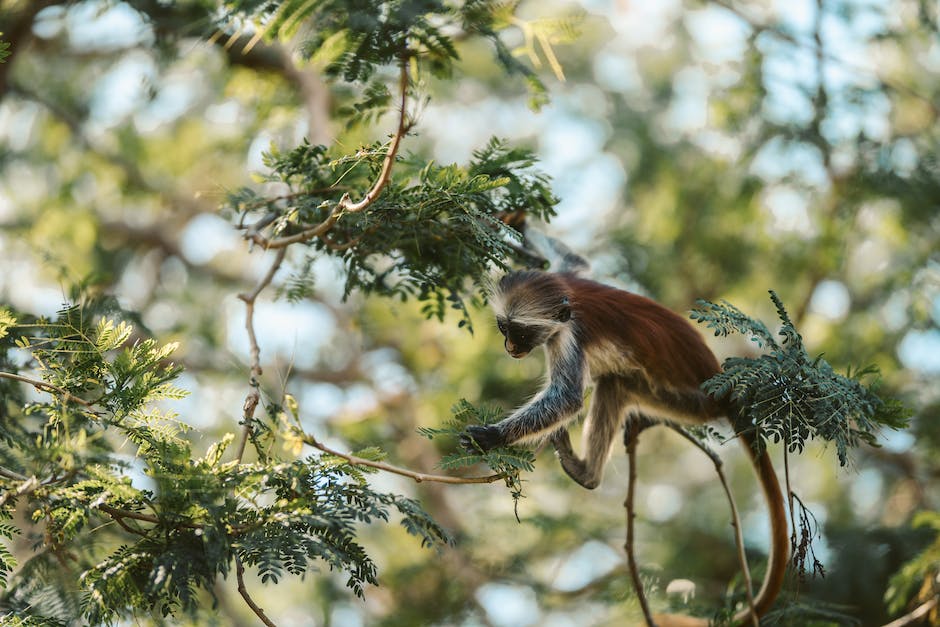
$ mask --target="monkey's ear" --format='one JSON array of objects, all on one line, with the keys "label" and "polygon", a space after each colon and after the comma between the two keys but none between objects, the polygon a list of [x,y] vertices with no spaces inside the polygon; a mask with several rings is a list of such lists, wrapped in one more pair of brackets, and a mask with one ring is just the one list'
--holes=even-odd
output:
[{"label": "monkey's ear", "polygon": [[556,315],[556,319],[561,322],[568,322],[571,318],[571,309],[569,299],[566,297],[564,297],[561,305]]}]

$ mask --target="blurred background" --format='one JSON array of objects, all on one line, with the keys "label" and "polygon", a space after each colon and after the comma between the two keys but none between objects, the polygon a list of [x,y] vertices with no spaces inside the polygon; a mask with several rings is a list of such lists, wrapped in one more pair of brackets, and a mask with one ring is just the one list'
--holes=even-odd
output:
[{"label": "blurred background", "polygon": [[[926,0],[661,1],[523,2],[508,37],[548,84],[550,103],[534,112],[521,81],[506,80],[483,41],[463,41],[456,79],[421,86],[430,99],[402,150],[443,163],[463,163],[494,134],[535,149],[561,200],[548,231],[592,261],[594,276],[687,312],[698,298],[725,299],[771,325],[777,321],[766,290],[778,291],[812,354],[822,353],[838,369],[875,363],[881,370],[886,394],[898,396],[915,411],[909,431],[884,434],[881,448],[863,448],[840,470],[833,450],[811,449],[789,463],[792,486],[819,521],[816,551],[827,576],[791,581],[785,598],[830,614],[829,624],[881,624],[937,596],[937,563],[928,563],[910,580],[917,597],[886,606],[890,577],[927,548],[932,535],[911,525],[916,514],[936,508],[940,467],[940,72],[939,6]],[[1,0],[0,31],[14,52],[0,71],[0,301],[24,312],[51,316],[75,291],[113,294],[159,342],[179,341],[188,398],[172,406],[207,444],[237,428],[247,381],[248,343],[239,293],[252,288],[271,261],[261,250],[251,251],[220,208],[229,194],[264,170],[261,154],[272,146],[288,149],[304,139],[353,147],[387,137],[392,118],[349,129],[330,120],[351,96],[348,86],[327,83],[291,42],[245,44],[237,38],[205,39],[216,2]],[[620,625],[638,618],[623,556],[626,459],[618,446],[599,490],[587,493],[564,476],[549,450],[540,454],[517,511],[500,485],[436,486],[378,474],[378,487],[416,496],[459,539],[456,548],[435,554],[392,526],[363,531],[382,583],[359,602],[347,592],[342,575],[327,572],[254,590],[267,611],[280,625]],[[426,321],[414,305],[342,296],[342,266],[326,258],[314,262],[316,285],[312,296],[292,304],[267,291],[255,314],[267,387],[287,390],[299,399],[306,430],[342,450],[381,445],[396,464],[430,472],[450,443],[422,439],[415,428],[439,425],[459,397],[511,407],[523,402],[539,385],[541,357],[517,362],[506,357],[487,311],[474,312],[474,335],[457,328],[456,320]],[[693,604],[716,607],[737,569],[725,501],[708,458],[663,429],[644,433],[639,455],[638,556],[653,599],[662,606],[670,580],[694,581]],[[733,444],[723,448],[758,577],[768,536],[767,515],[744,457]],[[253,624],[251,614],[221,585],[219,612],[199,618],[199,624]],[[577,25],[577,37],[551,42],[550,54],[528,28],[558,18]],[[755,347],[740,339],[708,340],[720,358],[753,353]],[[291,272],[282,270],[274,284],[286,286]]]}]

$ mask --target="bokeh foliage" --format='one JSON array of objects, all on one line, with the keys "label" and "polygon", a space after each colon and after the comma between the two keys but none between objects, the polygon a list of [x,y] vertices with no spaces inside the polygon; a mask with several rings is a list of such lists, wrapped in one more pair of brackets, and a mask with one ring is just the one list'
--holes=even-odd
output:
[{"label": "bokeh foliage", "polygon": [[[937,598],[935,563],[937,368],[927,355],[938,332],[937,121],[936,8],[926,3],[804,2],[779,12],[755,2],[666,3],[653,17],[638,3],[390,2],[383,13],[357,2],[43,1],[0,3],[0,120],[0,235],[5,263],[0,289],[18,325],[53,320],[63,301],[88,303],[89,338],[99,323],[134,332],[118,350],[76,353],[46,375],[80,399],[108,400],[99,410],[157,447],[118,437],[80,403],[0,378],[4,435],[28,444],[29,460],[3,444],[3,496],[20,504],[0,526],[0,564],[20,596],[4,595],[4,607],[56,618],[99,607],[72,593],[81,570],[123,555],[128,577],[95,588],[142,607],[161,594],[167,609],[190,606],[171,620],[200,624],[254,620],[229,581],[215,579],[241,549],[253,592],[276,576],[278,592],[261,603],[277,618],[392,625],[541,620],[619,624],[637,619],[622,567],[624,457],[616,451],[602,489],[582,495],[542,453],[517,505],[499,488],[401,483],[298,448],[293,422],[349,451],[380,444],[391,462],[428,471],[454,450],[448,439],[425,440],[417,428],[442,429],[458,397],[515,407],[536,387],[540,364],[504,360],[491,325],[469,297],[485,264],[514,255],[501,214],[521,206],[548,216],[559,197],[557,233],[593,260],[600,276],[650,294],[677,310],[723,297],[765,322],[776,318],[765,289],[777,289],[807,350],[841,372],[852,363],[878,365],[884,390],[915,409],[911,433],[852,455],[844,472],[824,447],[790,461],[794,487],[817,517],[827,578],[796,582],[777,616],[783,623],[880,624]],[[697,454],[655,430],[640,443],[639,556],[654,604],[709,612],[742,599],[723,502]],[[249,365],[237,292],[248,291],[271,258],[239,241],[231,226],[271,216],[283,235],[319,222],[345,192],[359,199],[380,169],[398,110],[398,70],[408,58],[410,127],[390,183],[367,212],[345,214],[334,226],[333,249],[317,238],[292,249],[272,288],[294,300],[293,308],[261,301],[262,411],[244,466],[228,468]],[[423,552],[403,527],[353,524],[326,531],[308,514],[288,520],[288,532],[271,526],[303,485],[344,495],[429,530],[410,497],[458,540],[457,548]],[[38,376],[37,363],[11,342],[37,328],[26,326],[5,337],[0,370]],[[306,566],[351,568],[360,583],[374,574],[359,547],[377,564],[380,587],[366,586],[367,605],[348,593],[349,571],[293,577]],[[148,360],[191,396],[141,405],[158,384],[136,368]],[[759,554],[762,505],[741,498],[750,548]],[[219,522],[258,516],[260,535],[241,545]],[[725,451],[737,495],[751,494],[754,485],[741,458]],[[685,601],[663,591],[676,576],[697,582],[696,598]],[[150,555],[199,555],[174,575]],[[748,342],[716,341],[721,356],[754,357]],[[328,498],[315,503],[348,522],[358,509]],[[99,505],[142,512],[156,521],[123,518],[124,528]],[[178,374],[151,351],[177,341]],[[142,472],[163,446],[171,472]],[[428,308],[384,298],[383,293],[425,297]],[[376,257],[341,248],[361,235]],[[455,236],[467,247],[462,255],[435,241]],[[82,29],[121,18],[105,37]],[[256,503],[231,498],[236,482]],[[285,401],[285,390],[300,401],[296,416]],[[555,80],[553,58],[563,66],[566,83]],[[587,10],[575,40],[569,28]],[[292,342],[271,333],[290,326]],[[451,277],[443,292],[424,288]],[[186,577],[209,589],[193,594]],[[396,229],[411,220],[414,238]],[[473,337],[456,326],[473,321]]]}]

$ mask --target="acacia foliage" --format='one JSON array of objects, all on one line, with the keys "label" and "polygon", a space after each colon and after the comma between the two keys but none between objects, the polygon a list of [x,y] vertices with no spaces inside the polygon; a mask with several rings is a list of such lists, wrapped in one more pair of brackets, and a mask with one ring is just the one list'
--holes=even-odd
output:
[{"label": "acacia foliage", "polygon": [[[341,259],[345,266],[345,295],[355,292],[422,301],[424,314],[441,320],[451,307],[460,313],[459,326],[470,324],[466,298],[484,297],[481,279],[496,267],[506,268],[509,260],[531,261],[517,252],[518,233],[506,224],[505,217],[521,212],[547,221],[554,213],[555,198],[547,177],[534,169],[535,157],[529,149],[511,146],[495,138],[475,152],[467,166],[443,165],[408,157],[395,164],[393,180],[364,211],[343,214],[324,236],[309,239],[307,260],[327,254]],[[272,197],[262,196],[252,188],[244,188],[230,198],[231,208],[238,211],[239,221],[272,220],[272,232],[277,236],[293,234],[307,225],[324,223],[346,193],[365,194],[380,172],[388,147],[375,145],[351,155],[337,155],[326,146],[304,143],[289,151],[272,150],[266,157],[267,181],[282,184],[290,192]],[[308,292],[314,279],[311,264],[301,264],[291,279],[288,297],[300,298]]]},{"label": "acacia foliage", "polygon": [[[19,499],[26,499],[28,516],[43,527],[41,550],[19,567],[8,549],[0,549],[0,583],[8,588],[2,599],[3,612],[63,623],[80,614],[93,625],[136,614],[193,612],[219,576],[228,577],[234,557],[257,569],[263,581],[275,583],[287,573],[299,575],[320,564],[346,573],[348,588],[361,597],[365,584],[376,584],[376,566],[356,538],[361,524],[388,521],[393,511],[406,530],[428,545],[450,542],[447,533],[412,499],[371,489],[364,470],[324,454],[284,460],[275,455],[270,436],[253,464],[227,458],[227,448],[234,438],[230,433],[211,446],[203,457],[194,458],[185,423],[160,404],[165,399],[181,399],[186,393],[174,384],[181,369],[170,361],[175,346],[134,338],[131,325],[95,314],[96,306],[64,308],[55,319],[18,324],[8,312],[4,317],[3,355],[14,346],[31,354],[31,365],[53,397],[27,400],[17,393],[8,394],[0,418],[1,517],[9,522]],[[18,526],[2,521],[0,535],[10,538],[20,533]],[[272,410],[267,427],[276,426],[284,417]]]},{"label": "acacia foliage", "polygon": [[862,443],[877,446],[876,436],[880,428],[900,429],[906,427],[910,412],[898,400],[881,398],[877,392],[878,380],[866,386],[861,379],[878,371],[873,367],[862,368],[842,376],[821,356],[810,357],[799,334],[779,297],[771,290],[770,295],[781,323],[779,343],[764,323],[748,316],[728,302],[716,304],[701,299],[690,317],[714,331],[716,337],[736,333],[744,335],[767,352],[755,357],[730,357],[722,364],[722,370],[703,384],[704,390],[717,399],[728,399],[741,410],[736,419],[735,432],[751,432],[759,444],[769,437],[775,442],[783,442],[790,453],[802,452],[808,440],[818,438],[835,445],[841,466],[848,462],[849,449]]}]

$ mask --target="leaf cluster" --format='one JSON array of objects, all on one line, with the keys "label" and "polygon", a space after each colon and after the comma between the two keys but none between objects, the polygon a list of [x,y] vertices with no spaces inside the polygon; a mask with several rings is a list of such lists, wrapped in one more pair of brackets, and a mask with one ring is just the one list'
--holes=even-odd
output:
[{"label": "leaf cluster", "polygon": [[[231,433],[209,447],[204,456],[196,456],[185,433],[189,427],[160,404],[186,394],[173,383],[181,369],[169,361],[175,347],[136,337],[133,327],[76,306],[64,307],[55,319],[19,326],[8,311],[1,317],[8,336],[0,340],[3,351],[15,346],[31,356],[29,377],[39,376],[53,398],[19,405],[5,401],[0,421],[6,439],[0,447],[0,536],[8,539],[31,528],[9,522],[11,509],[19,503],[34,523],[43,525],[43,540],[25,563],[18,565],[10,550],[0,544],[0,614],[66,621],[74,619],[73,607],[92,625],[136,615],[194,613],[206,593],[211,596],[218,576],[227,576],[236,555],[248,567],[256,567],[265,583],[325,567],[346,573],[346,584],[360,596],[365,585],[376,583],[376,566],[356,537],[361,525],[389,521],[393,515],[426,546],[450,541],[447,535],[413,499],[372,490],[362,470],[328,455],[283,461],[269,454],[253,465],[224,461]],[[65,584],[53,564],[60,562],[70,565]]]},{"label": "leaf cluster", "polygon": [[[535,453],[526,448],[514,446],[504,446],[485,451],[470,452],[461,448],[454,452],[444,456],[439,464],[441,468],[450,470],[468,467],[483,463],[502,476],[507,487],[510,491],[517,509],[519,499],[523,498],[521,472],[531,472],[534,468]],[[467,426],[474,424],[491,424],[501,419],[502,411],[497,408],[486,406],[477,407],[465,399],[461,399],[451,408],[452,418],[439,428],[420,427],[417,432],[430,439],[445,436],[456,440],[465,430]]]},{"label": "leaf cluster", "polygon": [[[342,259],[347,269],[345,294],[358,291],[406,300],[412,297],[423,303],[424,315],[442,320],[447,310],[454,309],[460,314],[459,326],[469,325],[467,283],[470,299],[485,297],[480,282],[494,267],[505,268],[508,260],[527,261],[512,245],[520,235],[501,220],[504,216],[523,211],[535,218],[550,219],[556,200],[547,177],[532,168],[536,159],[530,150],[510,147],[495,137],[475,153],[467,166],[427,164],[413,158],[402,159],[396,166],[396,177],[372,205],[360,212],[343,214],[327,234],[309,241],[310,255],[329,255]],[[292,192],[283,196],[262,199],[246,188],[230,198],[230,207],[239,211],[268,217],[277,235],[287,235],[327,219],[336,203],[350,190],[365,194],[378,172],[386,153],[385,146],[374,145],[351,156],[331,157],[328,148],[305,143],[285,153],[273,151],[266,156],[271,180],[288,185]],[[291,293],[304,294],[303,286],[313,281],[309,262],[289,281]]]},{"label": "leaf cluster", "polygon": [[704,383],[702,388],[717,399],[727,399],[739,410],[735,427],[738,432],[751,431],[759,443],[769,437],[775,442],[783,441],[789,452],[802,452],[808,439],[817,438],[834,444],[841,464],[847,464],[848,449],[864,442],[877,447],[876,434],[880,427],[899,429],[906,426],[909,413],[898,400],[879,397],[877,379],[867,385],[863,378],[877,372],[873,366],[839,375],[821,355],[811,359],[804,346],[802,339],[777,295],[771,290],[770,294],[782,324],[778,333],[782,338],[779,343],[763,323],[751,318],[729,303],[718,304],[700,300],[691,318],[713,330],[717,337],[738,332],[768,351],[757,357],[732,357],[724,362],[721,372]]},{"label": "leaf cluster", "polygon": [[371,0],[287,0],[280,2],[265,0],[237,0],[226,3],[228,11],[216,21],[224,31],[249,21],[260,35],[282,40],[300,37],[302,54],[323,66],[326,77],[367,85],[362,100],[339,113],[351,116],[388,106],[379,72],[385,66],[411,61],[440,79],[451,77],[458,57],[457,42],[471,36],[483,37],[494,45],[496,59],[508,74],[521,74],[532,94],[533,103],[545,102],[545,87],[535,73],[515,57],[500,37],[500,31],[508,25],[507,14],[512,14],[518,3],[501,0],[467,0],[460,2],[441,0],[388,0],[378,3]]}]

